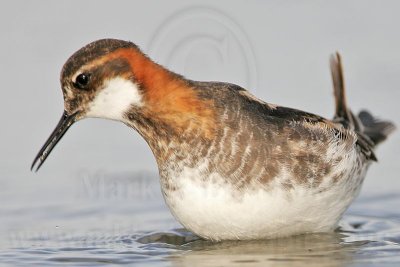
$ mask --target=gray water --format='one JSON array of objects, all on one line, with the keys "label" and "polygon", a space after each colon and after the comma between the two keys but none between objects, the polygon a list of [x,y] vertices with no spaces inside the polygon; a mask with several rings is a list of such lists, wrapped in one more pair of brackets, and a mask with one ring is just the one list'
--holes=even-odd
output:
[{"label": "gray water", "polygon": [[160,192],[155,160],[146,144],[136,132],[119,123],[99,120],[84,120],[71,128],[38,173],[30,172],[29,167],[35,155],[61,116],[63,105],[58,79],[62,64],[77,49],[89,42],[100,38],[111,37],[134,41],[155,60],[175,71],[194,79],[227,81],[239,84],[266,101],[305,110],[328,117],[334,113],[328,59],[331,53],[337,50],[342,52],[350,105],[356,111],[366,107],[382,118],[389,119],[399,125],[400,46],[398,1],[333,1],[322,4],[314,1],[167,1],[59,1],[43,0],[39,1],[5,0],[0,3],[0,75],[1,79],[0,118],[0,266],[108,265],[128,264],[142,266],[302,266],[398,266],[400,262],[400,186],[398,156],[400,136],[397,132],[377,150],[378,162],[371,166],[359,197],[346,213],[335,233],[308,235],[268,241],[211,243],[200,239],[183,229],[166,208]]}]

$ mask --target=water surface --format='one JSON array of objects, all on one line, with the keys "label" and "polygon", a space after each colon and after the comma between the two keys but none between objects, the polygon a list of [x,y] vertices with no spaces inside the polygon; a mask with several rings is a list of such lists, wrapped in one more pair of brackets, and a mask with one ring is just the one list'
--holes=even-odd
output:
[{"label": "water surface", "polygon": [[[396,208],[400,203],[400,197],[396,194],[388,194],[361,196],[345,215],[338,229],[334,233],[302,235],[283,239],[241,242],[237,241],[215,243],[203,240],[182,228],[172,217],[165,205],[160,192],[157,176],[151,173],[117,173],[104,171],[90,174],[82,171],[73,177],[68,177],[69,183],[55,185],[53,177],[43,178],[26,183],[18,193],[11,194],[1,201],[4,205],[0,210],[2,220],[0,263],[7,265],[28,266],[26,265],[55,266],[69,263],[75,266],[90,266],[128,264],[142,266],[313,266],[359,266],[396,265],[400,260],[400,213]],[[37,189],[47,193],[37,195]]]}]

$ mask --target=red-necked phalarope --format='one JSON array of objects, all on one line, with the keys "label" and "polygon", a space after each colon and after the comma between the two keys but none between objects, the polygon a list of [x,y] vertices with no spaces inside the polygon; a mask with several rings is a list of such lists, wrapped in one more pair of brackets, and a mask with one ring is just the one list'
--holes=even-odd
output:
[{"label": "red-necked phalarope", "polygon": [[38,163],[38,169],[64,134],[73,123],[87,117],[103,118],[120,121],[138,131],[148,143],[157,160],[163,195],[168,206],[173,214],[185,227],[201,237],[213,240],[250,239],[271,238],[303,233],[332,231],[347,208],[358,193],[370,163],[375,160],[374,148],[395,129],[392,123],[378,120],[364,110],[356,117],[347,106],[340,57],[337,53],[330,58],[336,104],[336,112],[332,121],[310,113],[263,102],[238,85],[219,82],[200,82],[187,79],[166,69],[152,61],[132,42],[110,39],[102,39],[89,44],[72,55],[64,65],[61,75],[61,83],[65,104],[65,110],[59,123],[33,162],[32,168]]}]

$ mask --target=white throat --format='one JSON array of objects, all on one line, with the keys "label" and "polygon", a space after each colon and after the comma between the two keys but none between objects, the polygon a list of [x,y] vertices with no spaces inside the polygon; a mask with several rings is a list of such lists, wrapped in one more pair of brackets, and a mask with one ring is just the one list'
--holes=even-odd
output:
[{"label": "white throat", "polygon": [[139,91],[138,85],[132,82],[132,81],[117,77],[109,80],[105,82],[103,88],[97,95],[89,105],[86,115],[88,117],[104,118],[113,120],[117,120],[121,121],[125,112],[132,106],[143,106],[142,97]]}]

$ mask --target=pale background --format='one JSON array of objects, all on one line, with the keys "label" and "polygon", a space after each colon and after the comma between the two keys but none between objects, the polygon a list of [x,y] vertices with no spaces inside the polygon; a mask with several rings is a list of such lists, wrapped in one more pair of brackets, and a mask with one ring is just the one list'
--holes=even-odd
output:
[{"label": "pale background", "polygon": [[[241,85],[265,101],[306,110],[330,118],[333,113],[333,101],[328,60],[330,54],[337,50],[342,53],[349,100],[354,112],[366,107],[379,117],[391,120],[400,125],[399,111],[400,87],[400,15],[400,1],[390,1],[175,1],[48,1],[1,1],[0,6],[0,68],[1,86],[0,111],[1,121],[0,156],[0,195],[2,220],[0,229],[27,229],[50,214],[63,213],[56,203],[72,209],[82,205],[95,205],[100,199],[89,194],[124,194],[118,203],[138,203],[134,190],[145,190],[129,183],[131,192],[120,193],[125,184],[114,184],[108,180],[127,174],[155,174],[157,170],[155,161],[147,145],[136,132],[119,123],[102,120],[83,120],[72,127],[37,174],[30,172],[30,163],[55,126],[64,108],[59,82],[59,75],[62,65],[73,52],[93,40],[110,37],[133,41],[155,60],[175,71],[194,79],[227,81]],[[399,136],[398,131],[376,151],[380,163],[372,165],[364,185],[361,198],[399,194],[400,188],[398,153],[400,149]],[[98,183],[104,175],[108,177],[103,187],[116,186],[93,190],[92,180]],[[155,200],[159,206],[164,207],[157,188]],[[102,219],[93,211],[95,220]],[[146,201],[142,200],[141,205],[146,208]],[[74,217],[68,211],[65,216]],[[371,205],[371,214],[376,212]]]}]

